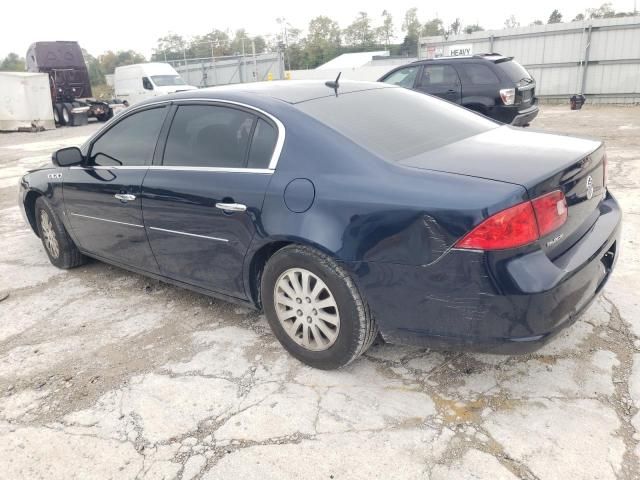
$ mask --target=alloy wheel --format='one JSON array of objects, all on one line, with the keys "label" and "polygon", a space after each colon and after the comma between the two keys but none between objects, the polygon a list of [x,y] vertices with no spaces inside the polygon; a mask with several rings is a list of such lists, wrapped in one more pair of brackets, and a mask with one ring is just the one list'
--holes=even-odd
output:
[{"label": "alloy wheel", "polygon": [[48,213],[44,210],[41,210],[40,217],[40,221],[44,244],[46,248],[52,257],[57,258],[59,257],[59,247],[56,235]]},{"label": "alloy wheel", "polygon": [[332,293],[324,281],[310,271],[303,268],[291,268],[282,273],[274,285],[274,300],[277,316],[286,333],[300,346],[311,351],[322,351],[331,347],[337,340],[340,327],[340,318],[337,303]]}]

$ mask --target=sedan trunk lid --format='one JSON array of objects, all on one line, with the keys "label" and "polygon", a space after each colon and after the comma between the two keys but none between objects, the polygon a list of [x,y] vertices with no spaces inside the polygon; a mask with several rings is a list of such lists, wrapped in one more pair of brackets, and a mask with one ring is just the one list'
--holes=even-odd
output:
[{"label": "sedan trunk lid", "polygon": [[400,161],[403,166],[472,176],[517,184],[526,188],[531,199],[556,190],[562,190],[567,200],[568,216],[566,223],[540,240],[541,247],[552,257],[559,255],[578,241],[594,223],[598,216],[598,205],[605,195],[604,176],[604,148],[602,142],[586,139],[529,131],[503,126]]}]

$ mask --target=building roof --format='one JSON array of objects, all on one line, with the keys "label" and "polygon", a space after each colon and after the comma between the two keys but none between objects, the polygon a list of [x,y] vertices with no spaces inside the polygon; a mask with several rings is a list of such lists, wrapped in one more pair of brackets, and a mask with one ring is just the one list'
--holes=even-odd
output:
[{"label": "building roof", "polygon": [[316,70],[331,69],[348,69],[361,67],[372,61],[374,56],[389,56],[389,51],[371,51],[369,52],[360,52],[343,54],[316,68]]}]

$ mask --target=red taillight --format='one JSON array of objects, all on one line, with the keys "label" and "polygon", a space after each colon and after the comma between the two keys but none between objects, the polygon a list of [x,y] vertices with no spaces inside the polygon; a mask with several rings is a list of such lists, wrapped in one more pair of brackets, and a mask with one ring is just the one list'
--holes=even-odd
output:
[{"label": "red taillight", "polygon": [[562,191],[555,191],[530,201],[524,202],[497,213],[486,219],[455,244],[456,248],[480,250],[497,250],[515,248],[529,244],[550,233],[563,225],[566,221],[568,213],[566,200]]},{"label": "red taillight", "polygon": [[564,194],[560,191],[555,191],[534,199],[532,203],[536,215],[540,236],[543,237],[557,229],[566,222],[568,213],[567,203]]},{"label": "red taillight", "polygon": [[539,235],[532,203],[528,201],[509,208],[493,215],[485,220],[455,244],[456,248],[483,250],[493,250],[513,248],[528,244],[538,239]]}]

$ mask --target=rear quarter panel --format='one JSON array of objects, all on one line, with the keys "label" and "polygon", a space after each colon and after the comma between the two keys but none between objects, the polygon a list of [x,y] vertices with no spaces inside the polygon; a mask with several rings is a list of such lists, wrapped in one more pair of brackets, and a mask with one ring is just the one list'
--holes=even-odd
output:
[{"label": "rear quarter panel", "polygon": [[[299,112],[292,112],[284,122],[295,122],[296,128],[289,128],[280,160],[266,193],[261,219],[261,224],[249,255],[269,242],[288,241],[313,245],[342,262],[365,261],[423,265],[435,262],[467,231],[486,217],[526,198],[526,190],[520,186],[471,177],[405,167],[383,161],[333,130]],[[291,212],[283,198],[288,184],[295,178],[306,178],[314,184],[315,198],[310,208],[302,213]]]}]

